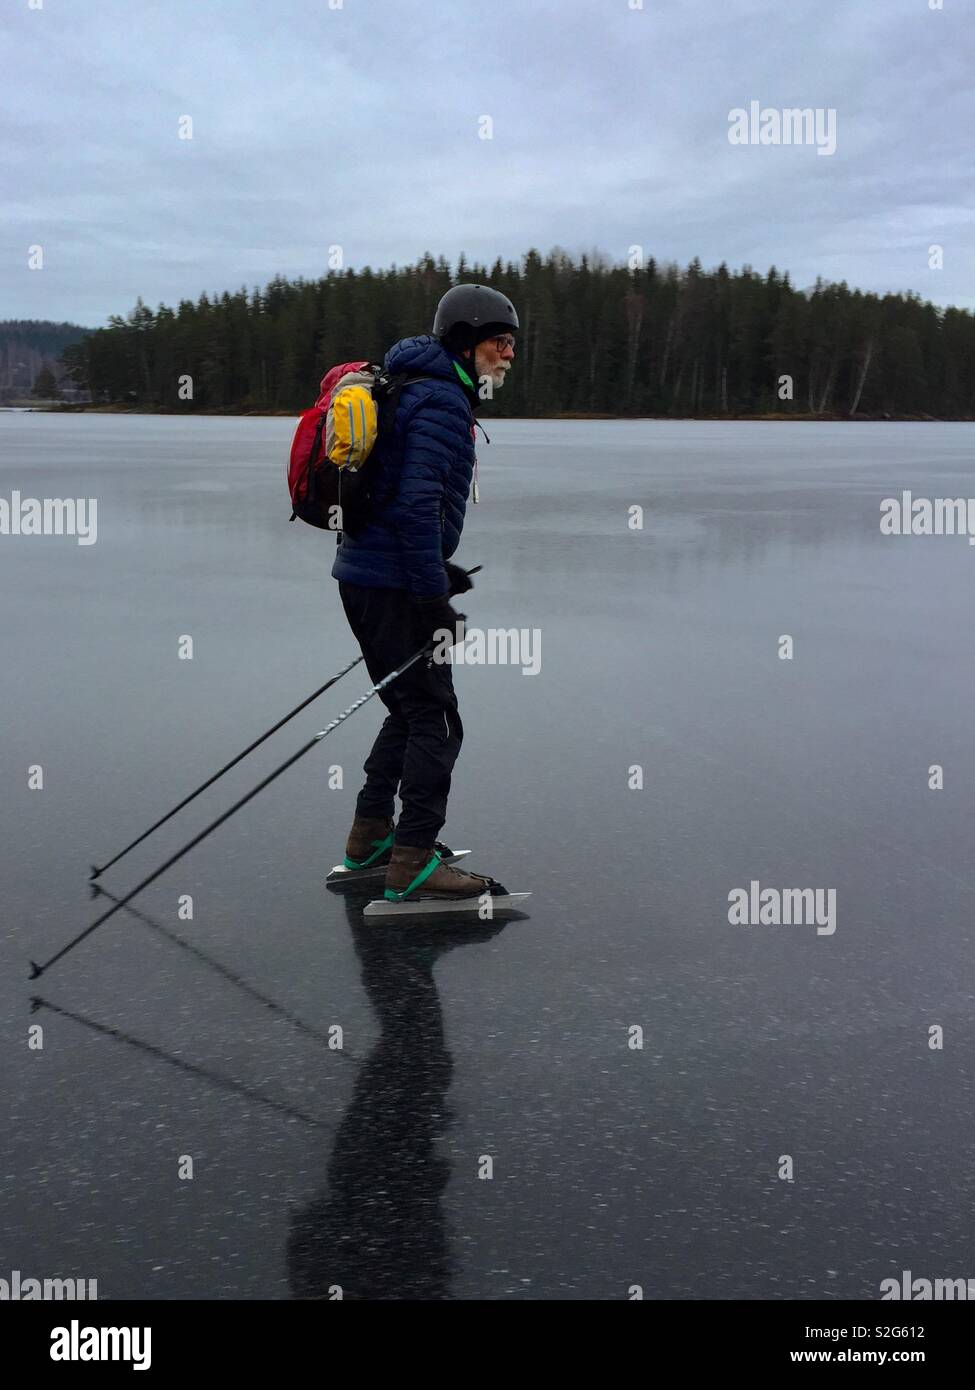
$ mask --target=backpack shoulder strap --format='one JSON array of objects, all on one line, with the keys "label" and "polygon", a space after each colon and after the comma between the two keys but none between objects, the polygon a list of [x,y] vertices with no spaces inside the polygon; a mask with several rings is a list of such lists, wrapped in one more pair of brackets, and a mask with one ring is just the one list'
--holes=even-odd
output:
[{"label": "backpack shoulder strap", "polygon": [[427,374],[403,372],[377,378],[379,409],[379,433],[384,434],[391,433],[394,426],[395,416],[402,390],[406,385],[421,381],[438,379]]}]

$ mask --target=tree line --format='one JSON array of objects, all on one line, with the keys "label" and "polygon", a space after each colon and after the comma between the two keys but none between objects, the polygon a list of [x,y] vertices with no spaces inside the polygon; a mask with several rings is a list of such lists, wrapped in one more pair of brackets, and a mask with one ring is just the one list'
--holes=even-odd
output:
[{"label": "tree line", "polygon": [[32,395],[52,398],[58,394],[58,361],[65,347],[78,341],[90,330],[75,324],[30,320],[10,320],[0,322],[0,402],[28,398]]},{"label": "tree line", "polygon": [[69,378],[95,400],[169,411],[299,411],[312,403],[326,368],[349,359],[379,360],[397,338],[428,332],[439,297],[458,279],[485,282],[509,294],[521,317],[515,366],[494,409],[513,417],[574,414],[706,416],[788,413],[832,416],[975,418],[975,315],[959,308],[939,308],[914,293],[875,295],[821,280],[810,290],[797,290],[774,266],[764,276],[750,268],[705,270],[696,258],[684,269],[650,260],[636,268],[613,265],[598,253],[574,258],[557,248],[544,257],[532,249],[519,264],[497,262],[490,268],[460,260],[453,272],[445,259],[426,255],[414,266],[330,272],[318,280],[274,278],[266,287],[208,296],[153,310],[143,303],[65,349],[62,361]]}]

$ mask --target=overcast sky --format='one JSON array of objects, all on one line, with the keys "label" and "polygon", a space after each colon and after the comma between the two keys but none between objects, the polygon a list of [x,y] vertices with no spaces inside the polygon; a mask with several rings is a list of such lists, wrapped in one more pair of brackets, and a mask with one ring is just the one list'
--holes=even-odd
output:
[{"label": "overcast sky", "polygon": [[[6,0],[0,13],[3,112],[0,318],[65,319],[96,327],[143,297],[150,306],[265,282],[274,275],[316,277],[326,272],[329,246],[341,245],[346,266],[407,264],[425,251],[486,261],[559,245],[574,252],[595,247],[622,261],[633,244],[662,259],[788,270],[799,288],[821,275],[872,290],[914,290],[938,302],[975,307],[975,0],[946,0],[940,12],[923,0],[642,0],[517,0],[341,0],[234,0]],[[764,108],[835,108],[837,152],[820,156],[815,146],[731,145],[728,113],[756,101]],[[929,269],[930,245],[944,246],[944,269]],[[28,270],[29,247],[43,247],[43,270]],[[479,138],[482,116],[493,118],[493,139]],[[193,139],[178,138],[183,116],[192,117]]]}]

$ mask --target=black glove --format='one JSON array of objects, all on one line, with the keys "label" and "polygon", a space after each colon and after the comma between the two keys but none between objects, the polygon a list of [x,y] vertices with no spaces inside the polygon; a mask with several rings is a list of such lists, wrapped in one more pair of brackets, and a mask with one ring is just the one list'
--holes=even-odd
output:
[{"label": "black glove", "polygon": [[462,567],[446,561],[445,566],[450,587],[449,589],[448,598],[467,592],[473,588],[473,581]]},{"label": "black glove", "polygon": [[466,615],[456,611],[449,602],[450,594],[429,598],[413,598],[417,632],[421,640],[432,641],[439,630],[450,629],[454,634],[454,639],[450,645],[464,641]]}]

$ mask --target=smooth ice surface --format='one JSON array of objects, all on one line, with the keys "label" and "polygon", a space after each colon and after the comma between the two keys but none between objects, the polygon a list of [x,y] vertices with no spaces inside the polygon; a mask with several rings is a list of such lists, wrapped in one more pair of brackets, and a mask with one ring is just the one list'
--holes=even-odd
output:
[{"label": "smooth ice surface", "polygon": [[[342,851],[359,775],[380,711],[374,700],[138,899],[33,986],[26,972],[94,918],[86,874],[351,658],[354,650],[330,576],[331,539],[289,519],[284,470],[291,420],[0,415],[0,496],[98,498],[98,541],[0,535],[3,598],[2,1231],[0,1276],[97,1278],[101,1297],[361,1296],[397,1298],[624,1298],[634,1284],[648,1297],[875,1298],[885,1276],[970,1277],[973,1177],[974,550],[963,537],[882,537],[879,502],[888,495],[975,497],[973,426],[486,421],[492,445],[479,445],[481,502],[471,508],[459,559],[485,566],[464,606],[471,624],[540,632],[539,674],[499,664],[455,671],[466,733],[444,838],[475,849],[467,864],[531,894],[527,921],[393,932],[363,925],[359,902],[322,887]],[[101,880],[114,893],[126,891],[367,688],[361,667]],[[730,925],[727,894],[755,880],[764,887],[835,889],[837,927]],[[29,1023],[44,1024],[44,1050],[27,1049]],[[944,766],[944,791],[928,789],[930,765]],[[33,764],[43,765],[44,790],[27,790]],[[794,638],[794,660],[778,659],[781,635]],[[628,529],[630,506],[644,507],[643,530]],[[794,1159],[794,1182],[779,1180],[781,1156]],[[178,660],[180,636],[193,637],[193,660]],[[192,895],[193,920],[179,920],[180,895]],[[943,1051],[927,1046],[931,1026],[944,1028]]]}]

